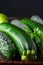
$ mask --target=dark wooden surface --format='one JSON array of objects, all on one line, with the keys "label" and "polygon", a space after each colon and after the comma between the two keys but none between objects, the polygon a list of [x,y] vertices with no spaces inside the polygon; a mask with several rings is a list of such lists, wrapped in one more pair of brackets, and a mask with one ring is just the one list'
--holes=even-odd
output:
[{"label": "dark wooden surface", "polygon": [[16,61],[11,62],[13,61],[0,61],[0,65],[23,65],[21,64],[25,65],[29,64],[27,65],[37,65],[35,64],[40,65],[38,64],[43,65],[43,62],[26,62],[18,61],[20,62]]}]

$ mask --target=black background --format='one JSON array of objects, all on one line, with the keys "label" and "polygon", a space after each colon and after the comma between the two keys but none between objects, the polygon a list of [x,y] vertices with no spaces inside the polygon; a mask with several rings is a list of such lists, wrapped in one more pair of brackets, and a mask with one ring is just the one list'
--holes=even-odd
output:
[{"label": "black background", "polygon": [[36,15],[40,15],[38,16],[43,17],[43,0],[1,0],[0,3],[0,12],[3,13],[7,14],[7,16],[15,16],[20,17],[18,16],[25,17],[30,17],[35,14]]}]

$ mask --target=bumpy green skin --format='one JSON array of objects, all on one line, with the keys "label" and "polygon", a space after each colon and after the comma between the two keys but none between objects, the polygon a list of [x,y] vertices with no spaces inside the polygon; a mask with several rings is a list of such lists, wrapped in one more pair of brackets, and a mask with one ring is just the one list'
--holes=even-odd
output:
[{"label": "bumpy green skin", "polygon": [[16,52],[16,50],[15,46],[12,41],[7,35],[0,31],[0,51],[6,58],[10,59],[14,58],[12,57],[15,56]]},{"label": "bumpy green skin", "polygon": [[36,40],[36,38],[36,36],[39,41],[35,40],[37,41],[36,42],[39,44],[37,45],[41,47],[41,51],[43,55],[43,50],[42,52],[43,48],[43,26],[42,25],[38,23],[33,21],[26,18],[21,19],[22,22],[28,26],[30,26],[30,27],[33,31],[33,36],[34,34],[33,38],[34,36]]},{"label": "bumpy green skin", "polygon": [[[22,31],[16,27],[8,23],[3,23],[1,24],[0,25],[0,31],[1,31],[7,34],[12,40],[18,49],[19,53],[20,53],[21,57],[24,56],[26,56],[30,54],[29,50],[30,52],[29,45],[29,43],[31,44],[32,42],[33,43],[29,37],[28,41],[29,39],[29,42],[27,42],[26,38],[24,36],[23,31]],[[22,59],[25,60],[26,60],[26,59]],[[30,40],[31,42],[31,43],[30,43]],[[28,59],[30,58],[26,58]],[[35,49],[35,51],[36,51],[36,50]]]}]

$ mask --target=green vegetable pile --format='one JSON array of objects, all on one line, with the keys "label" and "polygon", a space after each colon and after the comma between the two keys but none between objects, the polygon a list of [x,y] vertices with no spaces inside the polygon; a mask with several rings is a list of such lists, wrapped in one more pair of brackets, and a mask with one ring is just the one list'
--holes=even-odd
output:
[{"label": "green vegetable pile", "polygon": [[[39,23],[39,21],[37,22],[35,20],[33,21],[32,17],[31,19],[28,19],[28,18],[21,18],[19,21],[18,19],[15,19],[11,21],[8,21],[9,20],[8,17],[4,14],[1,13],[1,15],[0,15],[0,53],[2,53],[7,59],[11,59],[13,58],[17,60],[17,58],[19,58],[19,60],[21,60],[21,61],[36,61],[39,58],[39,55],[43,55],[43,26],[42,23]],[[8,22],[7,21],[8,21]]]}]

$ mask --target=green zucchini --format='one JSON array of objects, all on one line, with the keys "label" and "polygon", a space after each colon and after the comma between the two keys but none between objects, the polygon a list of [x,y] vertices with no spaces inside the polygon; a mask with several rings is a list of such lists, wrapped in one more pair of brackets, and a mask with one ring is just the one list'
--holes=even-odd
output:
[{"label": "green zucchini", "polygon": [[[18,50],[20,55],[21,55],[22,59],[22,60],[26,60],[30,59],[26,57],[29,56],[31,50],[30,47],[31,45],[32,47],[31,43],[34,44],[32,40],[31,40],[29,36],[28,37],[28,38],[25,37],[25,35],[24,31],[22,31],[18,28],[12,25],[12,24],[7,23],[4,23],[0,24],[0,31],[1,31],[7,34],[12,40],[16,46]],[[34,53],[36,56],[36,46],[34,49],[35,53]],[[27,42],[27,39],[28,39],[29,42]],[[24,34],[23,35],[23,33],[24,33]],[[25,57],[24,58],[24,56],[25,56]]]},{"label": "green zucchini", "polygon": [[28,26],[30,26],[30,28],[34,30],[37,29],[39,32],[39,30],[43,32],[43,25],[42,25],[37,22],[35,22],[29,19],[25,18],[24,18],[20,20],[22,21],[22,22]]},{"label": "green zucchini", "polygon": [[32,34],[32,30],[29,28],[31,27],[29,27],[23,23],[19,20],[17,19],[15,19],[10,22],[10,23],[19,28],[23,30],[30,35],[30,37],[34,36]]},{"label": "green zucchini", "polygon": [[[37,44],[40,48],[41,46],[41,52],[43,55],[43,25],[42,25],[38,23],[33,21],[26,18],[22,18],[24,19],[21,19],[21,23],[22,22],[28,26],[31,26],[29,27],[33,30],[33,34],[36,40],[36,36],[38,40],[39,39],[38,43]],[[37,43],[37,40],[36,41]]]},{"label": "green zucchini", "polygon": [[[17,26],[19,28],[25,31],[27,34],[31,36],[31,38],[33,38],[33,34],[32,31],[30,27],[29,27],[20,21],[21,20],[15,19],[10,22],[11,24],[13,24],[14,26]],[[36,46],[32,39],[33,44],[31,43],[29,47],[30,47],[31,50],[31,55],[33,55],[35,52],[34,51],[36,49]],[[29,40],[30,41],[30,40]],[[32,57],[32,56],[31,57]]]},{"label": "green zucchini", "polygon": [[0,31],[0,52],[8,59],[12,59],[13,57],[14,55],[15,57],[16,52],[16,48],[12,41],[7,35]]},{"label": "green zucchini", "polygon": [[[17,19],[13,20],[10,23],[13,24],[14,26],[17,26],[19,28],[25,31],[26,33],[28,33],[29,35],[31,35],[31,38],[33,35],[31,35],[32,34],[32,31],[31,28],[26,25],[19,20]],[[31,46],[30,47],[31,47],[31,49],[35,47],[35,45],[31,43]],[[32,46],[32,47],[31,46]],[[33,46],[34,46],[34,47]]]}]

